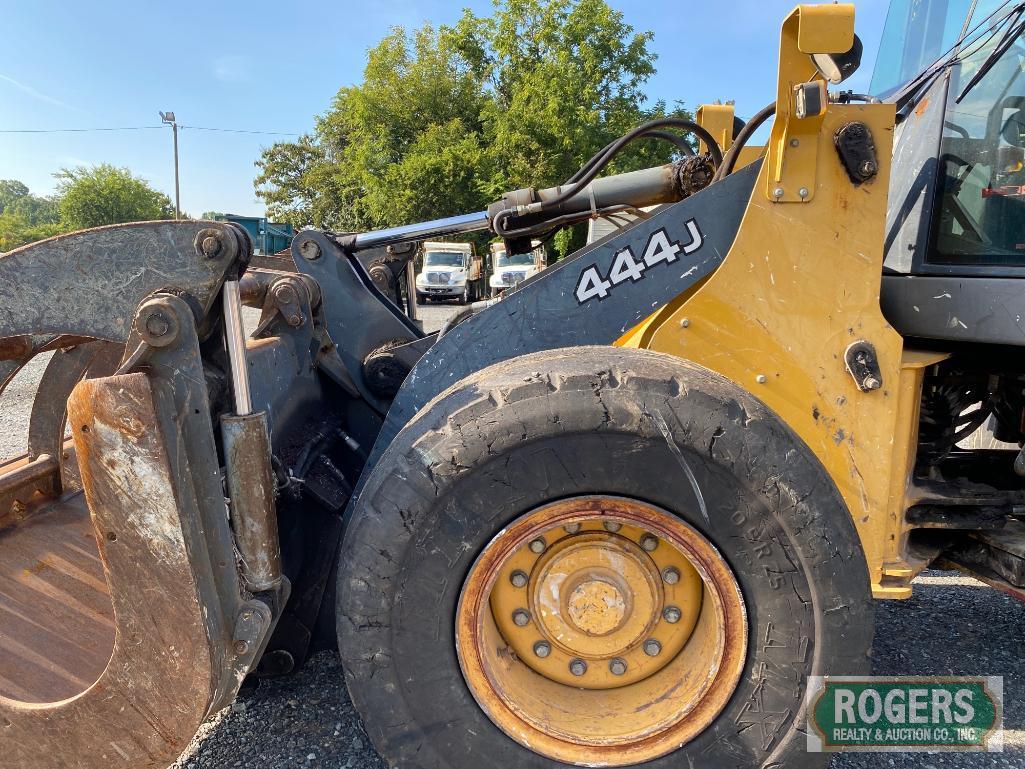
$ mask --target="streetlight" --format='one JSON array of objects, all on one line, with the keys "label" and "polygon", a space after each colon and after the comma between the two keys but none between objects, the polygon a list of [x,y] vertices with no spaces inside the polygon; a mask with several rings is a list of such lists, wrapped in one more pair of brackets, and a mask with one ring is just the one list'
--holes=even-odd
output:
[{"label": "streetlight", "polygon": [[178,145],[178,127],[174,113],[157,111],[163,123],[171,125],[173,133],[174,155],[175,181],[175,220],[180,219],[180,199],[179,176]]}]

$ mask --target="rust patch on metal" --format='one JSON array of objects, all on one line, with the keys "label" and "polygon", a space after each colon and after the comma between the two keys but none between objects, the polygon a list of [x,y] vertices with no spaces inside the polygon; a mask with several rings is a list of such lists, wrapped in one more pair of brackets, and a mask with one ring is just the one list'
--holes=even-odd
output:
[{"label": "rust patch on metal", "polygon": [[24,456],[0,465],[0,530],[25,518],[30,510],[31,503],[41,497],[54,497],[60,487],[60,463],[52,456],[45,454],[32,460]]},{"label": "rust patch on metal", "polygon": [[0,338],[0,360],[20,360],[29,356],[33,353],[33,346],[32,337],[27,335],[11,337]]},{"label": "rust patch on metal", "polygon": [[260,412],[252,415],[222,417],[222,437],[224,446],[231,519],[236,543],[242,563],[242,575],[248,587],[255,592],[276,589],[281,582],[282,576],[275,498],[275,486],[271,463],[271,448],[266,413]]}]

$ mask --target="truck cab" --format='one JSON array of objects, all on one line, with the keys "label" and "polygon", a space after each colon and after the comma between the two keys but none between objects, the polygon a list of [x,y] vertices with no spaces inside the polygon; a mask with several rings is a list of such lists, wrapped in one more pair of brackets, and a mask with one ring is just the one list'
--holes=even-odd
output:
[{"label": "truck cab", "polygon": [[462,304],[482,298],[484,293],[482,260],[475,255],[473,243],[439,242],[426,241],[422,245],[422,267],[415,280],[417,300],[422,302],[434,299],[456,299]]},{"label": "truck cab", "polygon": [[492,269],[489,281],[490,291],[492,298],[498,297],[506,290],[514,287],[527,278],[538,273],[547,266],[547,255],[544,245],[538,240],[531,241],[532,250],[528,253],[508,255],[504,241],[493,242],[490,247]]}]

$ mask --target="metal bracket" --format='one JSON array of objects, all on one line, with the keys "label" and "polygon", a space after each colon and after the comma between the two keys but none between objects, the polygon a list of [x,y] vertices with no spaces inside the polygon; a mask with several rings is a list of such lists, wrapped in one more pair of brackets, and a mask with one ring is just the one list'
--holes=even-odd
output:
[{"label": "metal bracket", "polygon": [[359,260],[344,250],[334,238],[324,232],[309,230],[298,234],[292,244],[293,258],[299,271],[312,277],[320,287],[326,328],[333,340],[345,340],[345,344],[336,348],[339,359],[362,397],[379,411],[386,411],[388,404],[368,387],[363,374],[363,362],[369,354],[387,343],[413,341],[424,337],[420,329],[380,292]]},{"label": "metal bracket", "polygon": [[[696,122],[708,130],[716,140],[724,153],[729,149],[733,141],[735,118],[734,106],[730,104],[721,105],[701,105],[696,112]],[[699,144],[699,153],[706,153],[708,149],[703,142]]]},{"label": "metal bracket", "polygon": [[816,53],[839,53],[849,50],[854,41],[854,6],[850,4],[826,5],[798,5],[784,22],[781,31],[776,109],[776,115],[767,149],[768,170],[765,193],[769,200],[780,203],[800,203],[810,201],[815,195],[819,137],[825,111],[800,117],[797,108],[797,88],[806,83],[821,78],[809,55]]},{"label": "metal bracket", "polygon": [[243,607],[237,616],[233,634],[233,650],[237,656],[251,661],[256,652],[262,645],[272,624],[273,617],[270,609],[265,602],[257,600],[250,600]]}]

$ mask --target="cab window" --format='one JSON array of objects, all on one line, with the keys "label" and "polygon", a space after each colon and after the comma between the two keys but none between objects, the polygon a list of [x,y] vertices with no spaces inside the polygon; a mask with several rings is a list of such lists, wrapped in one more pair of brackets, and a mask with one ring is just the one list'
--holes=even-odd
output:
[{"label": "cab window", "polygon": [[[1007,49],[1001,54],[997,45],[1002,35],[998,36],[971,54],[952,69],[939,156],[940,173],[937,204],[934,214],[932,247],[927,261],[948,265],[1025,265],[1025,72],[1025,38],[1006,39]],[[984,66],[989,66],[988,72],[971,85]]]}]

